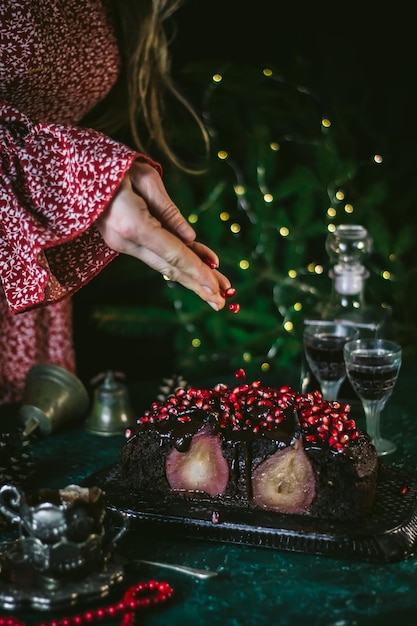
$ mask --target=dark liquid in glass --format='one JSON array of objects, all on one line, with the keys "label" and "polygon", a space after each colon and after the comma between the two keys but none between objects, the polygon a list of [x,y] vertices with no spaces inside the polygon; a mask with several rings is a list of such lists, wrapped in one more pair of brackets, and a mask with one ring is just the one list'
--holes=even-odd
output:
[{"label": "dark liquid in glass", "polygon": [[336,381],[345,376],[345,365],[344,361],[343,348],[347,340],[346,337],[324,333],[311,337],[306,336],[304,342],[307,359],[312,370],[319,379],[329,381]]},{"label": "dark liquid in glass", "polygon": [[391,392],[395,384],[398,374],[398,366],[394,366],[387,358],[382,355],[369,357],[362,357],[359,355],[354,357],[354,363],[348,365],[348,370],[349,378],[353,388],[360,397],[366,400],[379,400],[383,398]]}]

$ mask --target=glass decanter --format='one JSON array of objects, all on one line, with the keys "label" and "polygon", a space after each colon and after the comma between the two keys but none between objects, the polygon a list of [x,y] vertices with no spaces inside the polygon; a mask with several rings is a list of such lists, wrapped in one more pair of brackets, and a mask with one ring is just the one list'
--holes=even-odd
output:
[{"label": "glass decanter", "polygon": [[[342,224],[337,226],[334,231],[328,234],[325,245],[331,264],[329,275],[332,280],[332,287],[329,301],[324,304],[321,315],[321,320],[340,322],[347,325],[352,325],[359,330],[359,338],[383,337],[387,331],[390,312],[389,307],[369,305],[365,302],[365,287],[369,272],[364,263],[365,259],[373,250],[373,241],[366,228],[360,225],[350,225]],[[301,377],[300,386],[303,393],[321,388],[319,384],[304,358],[301,367]],[[356,393],[355,395],[347,378],[340,389],[340,399],[351,401],[357,401]],[[318,320],[305,320],[305,325],[314,323]]]}]

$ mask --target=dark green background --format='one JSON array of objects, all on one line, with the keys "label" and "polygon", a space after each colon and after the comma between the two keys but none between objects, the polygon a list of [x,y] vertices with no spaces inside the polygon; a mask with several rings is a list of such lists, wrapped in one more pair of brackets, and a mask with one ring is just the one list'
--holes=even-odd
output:
[{"label": "dark green background", "polygon": [[[383,179],[389,186],[388,193],[372,218],[372,235],[385,254],[386,240],[405,224],[410,233],[417,232],[415,173],[416,107],[414,33],[412,16],[402,7],[367,6],[366,13],[361,6],[294,3],[277,3],[273,0],[245,3],[235,0],[188,0],[175,17],[178,31],[172,45],[173,73],[185,94],[201,109],[207,67],[215,69],[231,63],[245,75],[245,69],[271,65],[288,80],[311,89],[317,95],[321,109],[337,120],[338,129],[342,129],[342,151],[359,164],[368,154],[378,150],[385,158]],[[170,305],[160,277],[133,260],[118,259],[74,297],[76,349],[79,375],[86,382],[100,372],[109,369],[125,372],[129,381],[171,375],[182,339],[176,340],[176,330],[166,326],[150,313],[152,305],[169,314]],[[397,252],[402,263],[395,269],[403,281],[400,294],[395,293],[395,304],[404,332],[396,338],[408,349],[416,349],[416,267],[414,249],[402,253],[399,245]],[[144,316],[141,331],[130,332],[120,323],[116,331],[99,326],[93,311],[108,305],[142,308]],[[196,180],[177,184],[168,165],[164,164],[168,189],[186,216],[193,210],[192,193],[200,194]],[[232,319],[223,311],[215,320],[210,310],[200,316],[201,324],[218,328],[218,336],[232,332]],[[262,311],[270,305],[271,293],[255,291],[250,301],[253,315],[263,324]],[[232,109],[225,110],[223,124],[227,128],[233,120],[233,105],[237,110],[257,104],[257,93],[252,91],[250,81],[247,86],[250,102],[232,101]],[[317,225],[311,221],[304,230],[306,243],[318,258],[323,257],[325,229],[308,244],[309,233]],[[212,225],[197,224],[198,239],[212,245]],[[370,184],[366,172],[355,191],[364,198]],[[222,349],[222,340],[217,338],[217,344],[207,349],[212,352]],[[377,304],[387,295],[376,292]],[[216,249],[222,259],[226,254],[226,249]],[[212,180],[217,182],[218,170],[213,169]],[[285,266],[271,268],[285,273]],[[200,303],[195,300],[194,310],[199,310]],[[366,210],[362,214],[368,228]],[[199,370],[202,366],[197,362],[194,369]]]}]

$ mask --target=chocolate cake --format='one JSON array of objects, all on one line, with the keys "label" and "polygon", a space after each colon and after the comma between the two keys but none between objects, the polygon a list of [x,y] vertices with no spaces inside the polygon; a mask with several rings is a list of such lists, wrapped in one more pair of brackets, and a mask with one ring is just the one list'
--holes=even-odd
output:
[{"label": "chocolate cake", "polygon": [[158,501],[165,497],[185,498],[189,501],[206,501],[234,506],[313,516],[333,520],[357,520],[371,513],[375,498],[378,469],[377,455],[368,435],[359,429],[350,415],[350,405],[325,401],[320,392],[301,394],[287,386],[276,389],[255,381],[250,384],[242,383],[231,386],[220,384],[211,389],[185,388],[179,387],[163,400],[155,401],[137,422],[136,427],[126,430],[126,440],[121,449],[120,465],[122,480],[132,494],[146,494]]}]

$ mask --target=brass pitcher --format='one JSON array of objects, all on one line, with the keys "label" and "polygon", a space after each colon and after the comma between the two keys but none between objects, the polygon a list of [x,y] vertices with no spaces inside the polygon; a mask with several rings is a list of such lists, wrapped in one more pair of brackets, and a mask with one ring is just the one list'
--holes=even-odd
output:
[{"label": "brass pitcher", "polygon": [[116,435],[124,432],[127,427],[132,426],[136,423],[136,416],[131,405],[126,385],[116,379],[118,375],[109,370],[106,374],[102,374],[95,378],[96,382],[104,378],[104,382],[96,388],[90,414],[86,422],[86,426],[89,431],[95,434],[102,435]]}]

